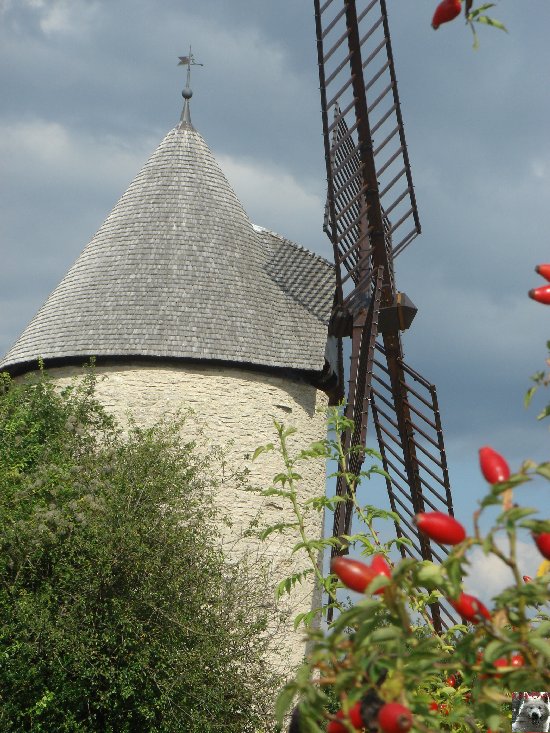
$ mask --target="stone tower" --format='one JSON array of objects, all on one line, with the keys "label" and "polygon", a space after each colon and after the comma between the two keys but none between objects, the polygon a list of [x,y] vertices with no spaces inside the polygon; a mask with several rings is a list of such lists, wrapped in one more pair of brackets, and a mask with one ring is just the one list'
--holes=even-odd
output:
[{"label": "stone tower", "polygon": [[[332,266],[322,258],[272,232],[253,226],[201,135],[192,126],[187,96],[179,124],[167,134],[100,228],[0,364],[14,376],[35,370],[41,356],[50,375],[61,384],[69,382],[91,356],[96,358],[97,396],[124,424],[129,412],[141,426],[192,407],[212,443],[229,447],[229,461],[241,469],[259,444],[274,440],[273,417],[299,429],[294,445],[304,447],[325,436],[324,417],[315,410],[327,404],[326,386],[333,380],[334,369],[327,359],[327,326],[334,291]],[[285,521],[285,508],[277,501],[267,501],[226,483],[218,501],[231,520],[234,553],[251,553],[253,540],[238,540],[260,509],[269,523]],[[296,537],[277,534],[265,548],[272,566],[273,585],[297,567],[289,557]],[[285,668],[300,662],[305,646],[290,626],[277,642]],[[267,486],[281,467],[275,454],[268,454],[260,466],[251,465],[253,482]],[[303,584],[289,601],[292,613],[309,610],[314,596],[313,584]],[[302,485],[306,496],[324,494],[325,469],[319,464]],[[322,533],[321,518],[307,531],[318,536]]]}]

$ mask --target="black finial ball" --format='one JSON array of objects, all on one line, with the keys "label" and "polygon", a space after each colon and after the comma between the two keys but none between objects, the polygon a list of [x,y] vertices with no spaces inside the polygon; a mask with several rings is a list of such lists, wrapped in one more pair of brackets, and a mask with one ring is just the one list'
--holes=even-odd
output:
[{"label": "black finial ball", "polygon": [[182,91],[182,97],[185,99],[189,99],[192,97],[193,93],[191,89],[187,87]]}]

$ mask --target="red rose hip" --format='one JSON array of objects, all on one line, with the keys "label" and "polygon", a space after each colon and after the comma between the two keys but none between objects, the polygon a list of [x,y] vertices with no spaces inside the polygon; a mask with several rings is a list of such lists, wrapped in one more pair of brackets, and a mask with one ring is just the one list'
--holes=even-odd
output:
[{"label": "red rose hip", "polygon": [[466,536],[466,532],[463,526],[459,522],[449,515],[439,512],[430,512],[428,513],[420,513],[415,516],[415,522],[420,530],[430,538],[442,544],[456,545],[463,541]]},{"label": "red rose hip", "polygon": [[464,619],[474,624],[476,624],[484,617],[489,620],[491,619],[491,614],[481,601],[469,594],[461,593],[458,599],[455,601],[449,599],[450,604],[460,615]]},{"label": "red rose hip", "polygon": [[327,726],[326,733],[349,733],[347,727],[342,723],[336,720],[331,720]]},{"label": "red rose hip", "polygon": [[381,730],[385,733],[406,733],[412,727],[413,721],[413,717],[411,711],[406,707],[398,703],[394,702],[392,703],[386,703],[379,711],[377,719]]},{"label": "red rose hip", "polygon": [[535,267],[535,271],[548,281],[550,282],[550,264],[546,263],[544,264],[540,264]]},{"label": "red rose hip", "polygon": [[538,302],[544,304],[550,304],[550,285],[545,285],[535,288],[531,289],[528,293],[529,297]]},{"label": "red rose hip", "polygon": [[[376,555],[373,559],[371,563],[370,568],[373,573],[373,579],[378,576],[381,575],[391,578],[392,571],[391,567],[385,558],[381,555]],[[384,591],[384,586],[375,591],[374,590],[374,594],[382,594]]]},{"label": "red rose hip", "polygon": [[544,532],[537,534],[533,534],[533,538],[540,552],[545,558],[550,560],[550,532]]},{"label": "red rose hip", "polygon": [[[343,710],[339,710],[336,714],[337,718],[343,719],[347,718],[356,729],[361,730],[364,726],[364,722],[361,713],[361,703],[357,702],[349,709],[347,717]],[[327,733],[348,733],[348,728],[338,720],[331,720],[327,727]]]},{"label": "red rose hip", "polygon": [[432,20],[432,27],[434,30],[438,29],[441,24],[451,21],[459,15],[461,11],[461,0],[442,0],[436,8]]},{"label": "red rose hip", "polygon": [[374,572],[371,567],[360,561],[351,558],[341,557],[335,557],[331,563],[331,571],[338,576],[344,585],[351,589],[361,593],[364,592],[377,573]]},{"label": "red rose hip", "polygon": [[348,713],[348,717],[353,726],[359,729],[363,728],[365,724],[362,717],[361,712],[361,703],[357,702],[349,709]]},{"label": "red rose hip", "polygon": [[483,446],[479,451],[480,468],[485,479],[492,484],[506,481],[510,476],[510,470],[508,464],[502,455],[489,446]]}]

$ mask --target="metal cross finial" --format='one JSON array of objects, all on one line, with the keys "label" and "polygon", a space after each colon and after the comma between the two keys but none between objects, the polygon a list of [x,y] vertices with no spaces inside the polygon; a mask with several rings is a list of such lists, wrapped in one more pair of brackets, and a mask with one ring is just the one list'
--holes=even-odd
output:
[{"label": "metal cross finial", "polygon": [[189,47],[189,56],[178,57],[179,61],[178,65],[187,65],[187,74],[186,87],[182,95],[187,99],[192,96],[192,92],[190,86],[191,66],[203,66],[203,64],[196,61],[192,53],[191,46]]},{"label": "metal cross finial", "polygon": [[191,98],[193,93],[190,87],[191,66],[203,66],[203,64],[196,62],[190,46],[188,56],[179,57],[179,65],[187,65],[187,76],[186,85],[182,93],[184,100],[184,105],[180,120],[180,124],[186,127],[192,127],[189,106],[189,101]]}]

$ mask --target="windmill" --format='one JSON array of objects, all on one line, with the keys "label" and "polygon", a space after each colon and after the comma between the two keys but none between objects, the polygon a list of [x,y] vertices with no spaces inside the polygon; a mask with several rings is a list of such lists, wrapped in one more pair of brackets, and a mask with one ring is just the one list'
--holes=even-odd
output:
[{"label": "windmill", "polygon": [[[417,310],[405,294],[397,290],[394,272],[394,260],[421,232],[401,114],[385,0],[314,0],[323,128],[328,188],[324,229],[332,243],[335,263],[336,287],[329,332],[339,343],[339,392],[333,399],[344,398],[343,339],[351,339],[351,356],[345,414],[354,424],[342,437],[349,456],[343,470],[360,475],[368,423],[373,424],[381,454],[391,509],[398,515],[397,536],[410,539],[411,546],[400,544],[401,555],[441,561],[446,550],[419,534],[412,520],[416,512],[441,511],[454,515],[436,388],[404,362],[400,331],[408,329]],[[351,533],[353,502],[350,498],[335,507],[333,534],[338,538]],[[436,604],[431,607],[433,624],[437,631],[450,622],[456,622],[447,609]],[[336,488],[337,495],[349,497],[347,482],[341,475]],[[348,551],[344,540],[332,553],[341,554]]]}]

